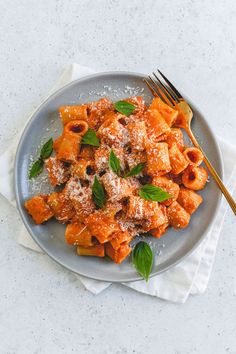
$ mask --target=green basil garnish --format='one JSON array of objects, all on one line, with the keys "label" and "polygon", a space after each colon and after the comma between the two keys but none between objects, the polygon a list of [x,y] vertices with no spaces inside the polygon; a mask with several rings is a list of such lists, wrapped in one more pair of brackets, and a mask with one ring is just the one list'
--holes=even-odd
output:
[{"label": "green basil garnish", "polygon": [[117,111],[127,116],[129,116],[134,111],[136,107],[132,104],[126,101],[121,101],[123,100],[116,102],[114,105],[114,106],[116,110]]},{"label": "green basil garnish", "polygon": [[138,175],[144,168],[145,167],[145,163],[139,163],[139,164],[132,168],[125,176],[125,177],[129,177]]},{"label": "green basil garnish", "polygon": [[109,165],[112,171],[118,175],[119,177],[120,173],[120,161],[118,157],[117,157],[113,151],[113,150],[110,151],[109,160]]},{"label": "green basil garnish", "polygon": [[44,163],[42,159],[38,159],[38,160],[34,162],[30,169],[29,174],[29,179],[36,177],[42,172]]},{"label": "green basil garnish", "polygon": [[48,158],[49,158],[52,153],[53,149],[53,140],[51,137],[43,146],[41,149],[40,156],[41,159],[44,160]]},{"label": "green basil garnish", "polygon": [[31,179],[38,176],[43,170],[44,162],[45,159],[49,158],[52,153],[53,149],[53,140],[51,137],[42,147],[40,151],[40,155],[39,159],[34,162],[29,171],[29,179]]},{"label": "green basil garnish", "polygon": [[95,131],[93,129],[89,128],[85,134],[82,138],[82,139],[81,143],[84,144],[91,145],[97,147],[101,146],[100,145],[100,143],[98,137],[96,135]]},{"label": "green basil garnish", "polygon": [[147,200],[161,202],[166,200],[172,197],[170,194],[158,187],[151,184],[147,184],[143,186],[142,187],[139,191],[139,196]]},{"label": "green basil garnish", "polygon": [[153,252],[148,243],[147,243],[143,241],[138,242],[132,252],[132,261],[136,269],[141,276],[147,281],[151,272],[153,263]]},{"label": "green basil garnish", "polygon": [[105,200],[105,192],[103,186],[100,182],[96,176],[95,175],[94,182],[92,188],[92,197],[95,204],[98,208],[102,208],[104,206]]}]

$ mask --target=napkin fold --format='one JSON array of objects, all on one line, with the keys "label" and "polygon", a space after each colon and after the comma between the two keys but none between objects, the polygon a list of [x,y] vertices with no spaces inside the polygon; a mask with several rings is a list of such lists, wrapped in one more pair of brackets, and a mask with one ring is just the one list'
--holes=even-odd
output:
[{"label": "napkin fold", "polygon": [[[137,281],[122,284],[137,291],[171,301],[180,303],[184,303],[191,294],[201,294],[206,290],[214,261],[218,241],[226,214],[228,209],[226,201],[223,199],[213,224],[211,228],[202,242],[194,252],[177,265],[169,270],[156,276],[151,278],[148,282],[144,281]],[[17,136],[13,143],[0,157],[0,193],[14,206],[16,206],[13,183],[13,174],[14,160],[16,149],[20,136]],[[224,178],[231,193],[235,192],[236,182],[236,147],[220,139],[219,143],[223,158],[224,166]],[[66,67],[56,84],[48,95],[72,81],[95,72],[91,69],[77,64],[73,64]],[[93,293],[98,294],[112,284],[111,283],[94,280],[82,276],[76,275],[86,288]],[[23,225],[17,242],[27,248],[39,252],[43,252],[33,240]]]}]

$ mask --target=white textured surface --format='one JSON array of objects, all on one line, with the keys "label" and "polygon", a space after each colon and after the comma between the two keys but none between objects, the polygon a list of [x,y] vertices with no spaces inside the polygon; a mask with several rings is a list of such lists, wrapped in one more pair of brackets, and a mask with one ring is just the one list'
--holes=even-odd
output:
[{"label": "white textured surface", "polygon": [[[231,142],[235,142],[236,128],[235,98],[236,90],[236,5],[235,1],[150,1],[105,1],[101,0],[77,1],[6,1],[0,0],[1,7],[0,94],[1,99],[0,124],[0,153],[10,143],[16,131],[21,129],[26,114],[39,104],[56,79],[64,64],[74,61],[101,70],[126,70],[149,72],[159,66],[201,108],[217,134],[228,138]],[[13,241],[21,222],[14,209],[0,198],[1,217],[0,222],[1,248],[0,246],[0,353],[18,354],[39,353],[158,353],[171,354],[204,353],[236,353],[236,254],[235,221],[233,215],[228,215],[219,245],[212,277],[206,294],[198,297],[191,297],[185,305],[175,305],[152,298],[115,285],[98,296],[91,295],[76,283],[74,276],[46,257],[24,249]]]}]

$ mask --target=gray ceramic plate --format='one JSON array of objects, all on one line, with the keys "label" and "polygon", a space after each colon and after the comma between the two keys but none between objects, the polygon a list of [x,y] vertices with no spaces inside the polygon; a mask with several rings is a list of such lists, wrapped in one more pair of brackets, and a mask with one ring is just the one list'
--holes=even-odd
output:
[{"label": "gray ceramic plate", "polygon": [[[64,241],[65,226],[59,224],[55,221],[50,221],[43,225],[35,225],[31,218],[26,212],[23,206],[25,200],[35,194],[49,191],[49,184],[46,176],[42,175],[33,183],[28,181],[27,175],[30,161],[37,156],[40,146],[51,136],[56,137],[61,131],[61,124],[57,112],[58,106],[68,104],[83,103],[107,96],[115,101],[133,95],[142,95],[148,101],[152,98],[142,79],[145,75],[125,72],[108,72],[85,77],[70,84],[58,91],[45,101],[33,115],[26,127],[19,143],[15,163],[15,188],[17,204],[24,224],[34,240],[48,255],[60,264],[80,275],[104,281],[121,282],[132,281],[140,279],[128,258],[119,266],[106,259],[101,259],[93,257],[80,257],[76,255],[74,247],[68,246]],[[221,195],[213,180],[209,182],[202,193],[204,202],[193,216],[188,228],[182,231],[169,230],[165,236],[159,240],[152,238],[151,243],[156,254],[153,268],[152,276],[162,272],[176,264],[193,251],[203,238],[212,223],[218,207]],[[222,165],[220,153],[214,136],[206,121],[195,106],[191,103],[194,113],[193,130],[219,174],[222,175]]]}]

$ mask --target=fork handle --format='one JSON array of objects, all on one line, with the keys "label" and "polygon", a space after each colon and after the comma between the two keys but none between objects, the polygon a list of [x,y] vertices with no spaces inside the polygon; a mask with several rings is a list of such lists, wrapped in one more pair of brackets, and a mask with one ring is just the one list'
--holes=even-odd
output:
[{"label": "fork handle", "polygon": [[202,149],[197,140],[192,132],[190,128],[189,127],[186,131],[190,139],[194,145],[196,147],[200,149],[204,156],[204,161],[207,167],[211,174],[221,191],[224,195],[234,213],[236,216],[236,204],[234,200],[227,189],[213,166]]}]

